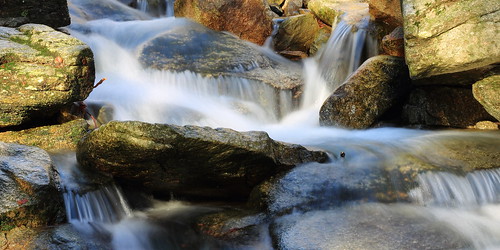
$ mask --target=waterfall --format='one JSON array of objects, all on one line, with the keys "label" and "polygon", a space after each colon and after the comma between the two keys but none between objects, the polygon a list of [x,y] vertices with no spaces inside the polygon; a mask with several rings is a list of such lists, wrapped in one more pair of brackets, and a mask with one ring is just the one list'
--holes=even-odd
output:
[{"label": "waterfall", "polygon": [[67,189],[63,194],[68,221],[72,223],[115,223],[128,216],[131,216],[131,212],[120,190],[113,184],[102,187],[97,190],[81,194]]},{"label": "waterfall", "polygon": [[148,9],[148,0],[137,0],[137,8],[141,11],[147,13]]},{"label": "waterfall", "polygon": [[52,158],[59,174],[61,181],[67,217],[69,222],[75,224],[100,223],[115,223],[124,218],[131,216],[131,211],[119,188],[107,177],[81,169],[76,161],[76,157],[74,153],[61,154],[53,155]]},{"label": "waterfall", "polygon": [[[292,91],[279,91],[253,78],[230,76],[208,76],[188,71],[170,71],[153,69],[139,63],[138,48],[146,41],[174,30],[183,30],[182,18],[161,18],[153,20],[120,22],[109,20],[95,20],[72,28],[71,33],[89,45],[95,54],[96,79],[107,78],[105,82],[93,90],[86,102],[104,103],[113,106],[115,120],[137,120],[155,123],[224,127],[242,131],[263,130],[276,140],[308,146],[326,151],[331,155],[331,162],[305,164],[292,169],[283,176],[276,177],[278,183],[265,217],[264,232],[268,238],[265,245],[271,247],[269,236],[273,235],[273,245],[280,235],[275,231],[281,218],[288,217],[283,223],[284,239],[292,243],[288,249],[296,247],[323,249],[343,248],[348,249],[437,249],[456,249],[448,246],[469,246],[479,249],[500,247],[500,220],[499,215],[500,170],[481,170],[460,176],[444,171],[459,164],[461,159],[438,149],[446,148],[446,140],[457,139],[456,143],[481,139],[480,133],[470,134],[460,131],[452,133],[398,128],[378,128],[363,130],[350,130],[328,127],[319,127],[318,111],[326,98],[369,57],[377,53],[377,45],[369,30],[368,7],[363,3],[362,15],[355,17],[345,15],[335,24],[330,38],[316,56],[302,61],[303,88]],[[191,231],[194,219],[203,212],[189,212],[194,206],[169,201],[163,209],[154,208],[131,212],[119,187],[97,176],[97,184],[93,184],[72,160],[67,164],[57,164],[63,180],[68,220],[75,225],[98,225],[99,230],[111,236],[110,243],[115,249],[174,249],[189,246],[194,249],[220,249],[221,247],[208,248],[203,241],[195,246],[189,244],[200,236]],[[390,196],[392,182],[384,171],[389,168],[403,171],[415,162],[409,164],[391,161],[402,156],[414,158],[424,165],[443,169],[439,172],[421,173],[417,179],[419,186],[409,192],[412,202],[403,203],[395,198],[391,203],[381,203],[378,194]],[[498,140],[498,134],[490,133],[472,147],[480,148]],[[277,61],[283,59],[268,47],[263,47],[263,55]],[[160,8],[170,17],[174,1],[168,0]],[[447,245],[449,239],[443,236],[458,236],[463,244]],[[142,11],[150,11],[154,2],[139,1]],[[69,165],[72,174],[68,174],[58,165]],[[308,242],[317,239],[318,247]],[[259,68],[257,64],[248,67]]]},{"label": "waterfall", "polygon": [[343,83],[346,78],[360,66],[364,59],[368,58],[377,54],[377,45],[374,38],[368,34],[369,23],[369,16],[365,16],[358,22],[354,24],[348,22],[342,19],[337,25],[331,35],[327,43],[319,54],[319,66],[321,74],[329,84],[330,91],[334,91],[339,86]]},{"label": "waterfall", "polygon": [[165,0],[166,2],[166,17],[174,17],[174,4],[175,0]]}]

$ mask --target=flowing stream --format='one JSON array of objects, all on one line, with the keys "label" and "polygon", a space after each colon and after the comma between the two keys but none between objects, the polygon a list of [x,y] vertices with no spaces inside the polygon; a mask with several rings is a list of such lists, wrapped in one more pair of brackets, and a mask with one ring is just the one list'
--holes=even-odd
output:
[{"label": "flowing stream", "polygon": [[[179,26],[179,19],[172,17],[141,21],[120,22],[109,20],[97,20],[69,27],[71,33],[91,46],[96,60],[96,79],[107,78],[105,82],[94,90],[85,102],[113,106],[113,118],[119,120],[139,120],[148,122],[232,128],[239,131],[258,130],[266,131],[273,139],[323,149],[331,154],[332,160],[325,164],[303,164],[283,177],[274,193],[274,199],[255,244],[243,246],[230,246],[220,242],[203,239],[188,227],[191,216],[219,209],[214,207],[189,205],[178,201],[156,202],[147,211],[130,209],[119,187],[109,183],[94,191],[78,192],[78,185],[71,174],[62,174],[65,187],[65,198],[69,221],[84,231],[97,231],[108,234],[115,249],[216,249],[220,248],[267,249],[273,248],[270,238],[269,224],[278,229],[280,237],[276,244],[285,249],[441,249],[452,248],[493,249],[500,248],[500,170],[480,170],[467,173],[449,170],[463,166],[462,159],[451,159],[439,153],[447,147],[446,140],[474,141],[478,145],[487,147],[491,142],[499,143],[499,133],[448,131],[431,131],[395,128],[382,128],[363,130],[319,127],[318,114],[323,101],[368,57],[376,54],[376,44],[367,31],[369,22],[366,16],[355,23],[339,21],[330,39],[318,56],[304,60],[301,66],[304,88],[299,105],[294,105],[293,97],[289,92],[276,90],[265,84],[235,76],[208,77],[189,71],[176,72],[152,69],[141,64],[138,51],[147,40],[169,32]],[[398,165],[402,155],[435,167],[438,171],[421,173],[402,202],[383,203],[378,193],[374,191],[382,183],[388,183],[393,193],[403,192],[399,184],[403,178],[389,175],[385,168]],[[60,167],[71,166],[65,173],[79,171],[74,160],[59,160]],[[171,15],[172,1],[167,1],[167,15]],[[147,1],[139,1],[144,11],[147,7]],[[269,53],[269,47],[261,47],[262,53]],[[341,151],[346,157],[338,157]]]}]

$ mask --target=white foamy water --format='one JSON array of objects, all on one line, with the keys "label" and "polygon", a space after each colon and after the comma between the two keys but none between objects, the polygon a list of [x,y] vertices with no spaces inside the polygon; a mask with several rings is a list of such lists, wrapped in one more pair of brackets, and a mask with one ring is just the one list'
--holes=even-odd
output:
[{"label": "white foamy water", "polygon": [[[138,61],[138,49],[144,42],[179,26],[183,21],[175,18],[163,18],[155,20],[122,22],[97,20],[75,27],[71,33],[90,45],[95,55],[97,79],[108,79],[93,91],[86,102],[105,103],[114,106],[114,119],[230,128],[241,131],[254,130],[267,131],[273,139],[324,149],[337,158],[340,152],[345,152],[345,159],[332,159],[335,165],[301,166],[284,178],[283,189],[294,191],[296,195],[275,197],[276,209],[303,203],[313,204],[324,197],[339,198],[342,194],[318,197],[317,190],[325,187],[329,190],[337,191],[330,174],[335,172],[339,180],[368,173],[392,163],[392,159],[401,154],[409,154],[431,164],[444,167],[452,161],[440,158],[434,149],[445,147],[440,143],[443,138],[458,137],[462,140],[473,140],[482,136],[457,132],[439,132],[394,128],[383,128],[363,130],[352,130],[318,126],[319,110],[324,101],[366,58],[376,53],[376,43],[367,32],[368,18],[360,18],[361,22],[342,20],[338,23],[330,39],[318,56],[302,61],[303,87],[298,107],[293,105],[296,101],[290,92],[277,92],[271,87],[256,81],[235,77],[205,77],[189,71],[179,72],[145,69]],[[393,246],[418,248],[429,248],[440,246],[466,246],[464,242],[448,245],[440,238],[431,244],[425,240],[433,234],[427,234],[429,228],[455,240],[457,233],[475,248],[480,249],[499,247],[498,190],[498,170],[487,172],[471,173],[461,177],[444,172],[423,174],[419,177],[420,189],[411,191],[415,200],[413,204],[387,206],[379,204],[337,210],[331,206],[340,202],[319,202],[325,207],[302,214],[291,214],[284,221],[292,225],[283,237],[284,241],[303,248],[328,249],[379,246],[389,249]],[[112,244],[115,249],[139,248],[144,249],[161,249],[162,244],[175,246],[179,239],[166,236],[176,234],[155,221],[159,214],[171,214],[162,209],[145,214],[126,216],[120,222],[108,224],[107,229],[112,236]],[[90,192],[86,195],[77,196],[69,193],[73,206],[68,208],[85,221],[93,220],[106,212],[90,212],[103,200],[118,200]],[[339,173],[336,164],[343,164],[353,172]],[[498,134],[486,134],[485,141],[499,139]],[[269,248],[271,239],[265,237],[260,247]],[[309,245],[301,239],[317,239],[317,245]],[[397,235],[402,234],[400,238],[387,235],[381,227]],[[189,210],[189,206],[175,207],[176,204],[168,204],[180,210]],[[346,214],[350,219],[336,225]],[[372,213],[381,214],[380,218],[373,218]],[[434,220],[443,223],[435,226]],[[319,223],[321,227],[310,229]],[[314,181],[320,180],[319,187]],[[453,164],[461,164],[453,159]],[[413,231],[416,224],[421,225]],[[302,183],[306,179],[311,182]]]}]

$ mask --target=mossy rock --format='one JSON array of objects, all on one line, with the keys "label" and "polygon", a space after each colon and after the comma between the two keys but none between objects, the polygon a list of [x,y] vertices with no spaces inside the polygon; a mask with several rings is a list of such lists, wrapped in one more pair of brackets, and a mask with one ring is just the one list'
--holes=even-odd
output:
[{"label": "mossy rock", "polygon": [[[428,1],[404,0],[402,4],[403,8],[405,43],[405,55],[412,79],[422,79],[436,77],[442,75],[448,75],[440,79],[439,84],[460,84],[451,76],[464,72],[468,75],[474,74],[474,71],[482,71],[497,64],[500,60],[500,49],[498,43],[500,39],[500,29],[498,25],[500,18],[500,2],[494,2],[482,0],[463,0],[443,2],[439,1]],[[477,74],[479,78],[465,84],[469,85],[484,77],[484,74]],[[426,82],[416,82],[421,85]]]},{"label": "mossy rock", "polygon": [[36,146],[48,151],[67,150],[76,150],[76,146],[78,142],[88,131],[88,123],[83,119],[79,119],[58,125],[45,126],[19,131],[9,131],[0,133],[0,141],[11,143],[15,143],[32,146]]},{"label": "mossy rock", "polygon": [[84,100],[90,93],[93,88],[94,80],[94,67],[93,54],[89,47],[77,39],[44,25],[26,24],[15,29],[11,28],[0,28],[0,128],[15,126],[31,123],[35,123],[53,118],[63,106],[76,101]]},{"label": "mossy rock", "polygon": [[138,122],[122,122],[112,121],[93,131],[78,144],[77,153],[77,159],[82,166],[91,169],[96,169],[109,174],[119,181],[140,187],[147,192],[167,197],[171,194],[190,196],[214,199],[229,198],[240,200],[246,199],[253,187],[268,178],[278,173],[286,171],[298,164],[311,161],[325,161],[327,157],[325,153],[320,151],[310,151],[300,145],[290,144],[274,141],[264,132],[239,132],[229,129],[214,129],[206,127],[153,124]]}]

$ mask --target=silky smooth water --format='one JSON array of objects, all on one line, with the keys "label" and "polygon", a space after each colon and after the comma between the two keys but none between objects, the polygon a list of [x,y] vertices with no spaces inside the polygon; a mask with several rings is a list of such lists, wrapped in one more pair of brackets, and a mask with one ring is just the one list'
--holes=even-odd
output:
[{"label": "silky smooth water", "polygon": [[[138,61],[138,51],[145,42],[181,24],[181,19],[171,17],[145,21],[118,22],[110,20],[96,20],[70,27],[71,34],[89,44],[95,54],[97,79],[106,78],[105,82],[93,91],[86,102],[110,104],[114,109],[114,119],[216,127],[226,127],[241,131],[264,130],[274,139],[322,149],[330,153],[331,161],[324,164],[304,164],[291,171],[281,181],[274,195],[270,216],[277,225],[285,225],[279,244],[304,249],[350,249],[354,248],[415,249],[443,246],[457,246],[480,249],[500,247],[500,211],[498,192],[500,185],[498,170],[479,171],[462,176],[444,171],[433,173],[421,173],[418,178],[418,186],[410,192],[411,202],[388,204],[379,203],[376,197],[354,194],[347,202],[342,194],[345,187],[352,188],[360,176],[375,176],[383,169],[391,165],[399,155],[409,155],[423,162],[445,169],[450,165],[459,166],[461,161],[440,156],[437,149],[447,148],[441,141],[450,137],[462,140],[483,140],[485,145],[500,140],[499,133],[469,133],[458,131],[430,131],[396,128],[384,128],[357,130],[318,126],[318,113],[323,101],[368,57],[376,54],[376,44],[368,31],[369,19],[363,15],[358,21],[340,20],[328,42],[319,54],[302,62],[303,90],[298,107],[294,107],[291,93],[283,91],[276,95],[274,88],[258,82],[236,77],[206,77],[189,71],[175,72],[145,68]],[[123,199],[106,197],[121,197],[120,191],[103,190],[80,195],[66,193],[70,222],[87,223],[103,216],[118,199],[123,216],[116,219],[100,219],[107,232],[111,234],[114,249],[162,249],[165,245],[176,249],[187,240],[163,224],[154,223],[151,218],[167,216],[172,207],[189,217],[193,209],[197,211],[215,208],[199,208],[179,203],[159,203],[148,212],[129,211]],[[272,249],[268,220],[262,222],[261,240],[245,249]],[[191,240],[197,241],[195,248],[221,248],[218,242],[197,242],[199,238],[186,229]],[[461,242],[449,245],[438,237],[429,242],[429,230]],[[284,216],[274,215],[287,208],[294,212]],[[261,48],[263,54],[270,53],[268,48]],[[344,152],[346,157],[339,157],[340,152]]]}]

